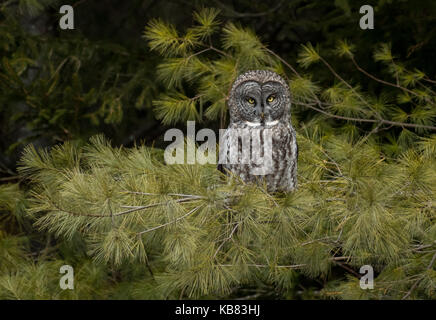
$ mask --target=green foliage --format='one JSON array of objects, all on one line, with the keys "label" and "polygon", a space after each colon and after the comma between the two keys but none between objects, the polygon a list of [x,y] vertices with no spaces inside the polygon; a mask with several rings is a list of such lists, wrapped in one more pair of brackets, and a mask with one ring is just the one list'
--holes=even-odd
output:
[{"label": "green foliage", "polygon": [[[40,229],[67,241],[79,236],[84,241],[87,253],[95,262],[121,267],[126,264],[148,265],[153,272],[156,286],[149,289],[164,297],[173,294],[192,298],[210,295],[225,296],[244,286],[254,285],[255,278],[270,286],[281,282],[279,294],[286,295],[290,284],[284,281],[284,270],[299,270],[309,278],[320,277],[328,281],[338,281],[332,276],[331,269],[342,263],[358,268],[364,264],[369,264],[382,273],[375,280],[378,292],[384,290],[384,297],[401,298],[406,280],[424,277],[415,295],[430,298],[435,297],[431,287],[434,276],[425,269],[433,255],[419,248],[434,248],[436,234],[434,230],[436,182],[436,155],[411,150],[398,159],[387,160],[373,140],[351,142],[347,136],[330,137],[327,141],[318,140],[310,131],[298,136],[300,148],[299,171],[301,185],[295,193],[270,195],[260,187],[246,185],[231,177],[226,181],[212,165],[163,165],[158,151],[142,146],[131,149],[114,149],[103,137],[96,137],[86,146],[77,148],[67,144],[46,152],[27,148],[19,172],[31,180],[33,198],[27,211]],[[343,292],[338,296],[351,297],[357,278],[350,278],[335,285],[334,290]],[[393,268],[401,271],[402,276],[390,281],[384,279],[383,272]]]},{"label": "green foliage", "polygon": [[[389,128],[384,128],[384,136],[398,135],[397,126],[407,126],[409,122],[418,133],[427,133],[429,127],[434,129],[435,111],[435,100],[434,93],[428,86],[421,83],[425,76],[422,72],[408,70],[400,65],[392,56],[389,44],[382,44],[374,50],[374,59],[385,64],[388,72],[399,79],[401,73],[401,84],[394,83],[374,77],[361,68],[355,59],[355,46],[347,40],[339,41],[333,53],[343,59],[350,59],[355,65],[356,71],[360,71],[391,88],[397,88],[396,96],[387,92],[382,92],[379,97],[369,93],[364,93],[358,85],[354,85],[340,76],[321,54],[318,45],[316,49],[312,44],[303,45],[297,61],[303,68],[307,69],[317,62],[327,69],[337,81],[322,92],[318,83],[313,82],[314,75],[302,76],[289,64],[285,65],[293,74],[289,76],[281,64],[284,60],[264,45],[252,31],[232,23],[221,25],[217,18],[217,11],[210,9],[203,9],[198,13],[194,13],[195,21],[199,24],[187,29],[184,36],[172,25],[159,21],[149,23],[144,34],[152,50],[156,50],[166,58],[158,67],[158,77],[168,88],[154,103],[156,115],[165,124],[174,124],[191,120],[204,121],[219,120],[221,128],[225,126],[227,109],[225,102],[232,82],[238,74],[250,69],[263,68],[274,70],[291,79],[289,83],[295,104],[293,117],[299,120],[307,117],[309,109],[322,110],[322,116],[316,120],[323,121],[327,118],[336,118],[355,121],[351,123],[343,123],[343,127],[355,135],[358,126],[367,131],[367,122],[381,125],[385,123],[394,124]],[[206,28],[212,24],[217,35],[211,31],[207,36],[195,35],[194,30]],[[405,147],[405,141],[399,133],[397,143]],[[222,49],[218,45],[217,36],[221,37]],[[418,139],[414,137],[408,144]]]},{"label": "green foliage", "polygon": [[[278,66],[259,39],[252,31],[230,22],[222,26],[217,17],[218,10],[205,8],[194,14],[195,25],[185,31],[184,35],[180,35],[175,27],[161,21],[152,21],[147,25],[144,36],[148,41],[151,49],[158,52],[167,58],[158,66],[158,77],[168,87],[168,92],[163,93],[154,103],[156,115],[165,124],[173,124],[190,120],[225,120],[226,108],[225,101],[232,82],[240,72],[269,65],[272,70]],[[220,31],[223,51],[213,44],[214,39]],[[195,92],[195,95],[191,97],[184,92]]]},{"label": "green foliage", "polygon": [[[39,34],[41,28],[45,28],[44,16],[39,13],[54,1],[19,1],[19,7],[15,9],[13,1],[0,8],[0,18],[2,22],[0,28],[0,115],[0,133],[5,137],[0,144],[0,150],[10,156],[23,145],[35,141],[43,141],[46,145],[70,139],[88,139],[92,134],[110,129],[122,132],[121,127],[123,117],[130,117],[141,112],[151,106],[157,87],[152,78],[154,70],[149,67],[153,64],[152,56],[145,62],[138,59],[139,46],[122,45],[113,41],[93,41],[83,37],[75,31],[58,34]],[[26,14],[35,15],[41,20],[33,20]],[[28,28],[36,29],[36,32],[29,33]],[[21,22],[27,18],[26,23]]]},{"label": "green foliage", "polygon": [[[183,29],[160,18],[149,20],[143,35],[151,50],[159,55],[159,59],[150,54],[142,61],[145,52],[108,42],[65,36],[61,42],[26,34],[12,15],[5,15],[9,22],[0,26],[0,48],[2,55],[0,110],[5,123],[25,123],[36,135],[45,134],[64,143],[45,149],[27,145],[19,165],[18,183],[0,185],[0,299],[126,299],[231,298],[255,294],[265,298],[384,299],[434,299],[436,243],[435,209],[436,187],[435,82],[423,67],[396,54],[395,44],[378,43],[372,48],[362,39],[326,39],[323,44],[304,44],[298,53],[282,56],[269,45],[244,22],[228,19],[229,8],[225,6],[222,11],[206,7],[193,13],[193,25]],[[74,137],[86,138],[101,129],[103,124],[120,125],[131,112],[128,106],[153,107],[154,116],[165,125],[178,125],[188,120],[204,122],[215,128],[227,126],[226,100],[232,83],[241,72],[257,68],[274,70],[288,80],[292,96],[292,121],[299,135],[298,191],[288,194],[268,194],[263,187],[243,183],[236,177],[225,177],[212,165],[165,165],[161,149],[140,145],[132,148],[114,147],[100,134],[85,144]],[[332,15],[317,23],[308,18],[286,24],[283,30],[329,29],[353,17],[355,4],[348,1],[335,1],[336,12],[343,12],[342,16]],[[76,276],[75,291],[59,289],[59,267],[64,264],[74,265]],[[375,290],[361,290],[357,271],[367,263],[375,269]],[[286,4],[299,14],[325,7],[324,2],[293,1]],[[381,2],[376,8],[388,11],[389,3]],[[278,9],[273,18],[279,22],[283,17]],[[297,37],[292,30],[287,37]]]},{"label": "green foliage", "polygon": [[312,64],[320,60],[320,55],[319,57],[318,50],[320,50],[315,48],[309,43],[306,45],[302,45],[303,50],[300,51],[299,56],[298,62],[302,67],[306,68],[310,66]]}]

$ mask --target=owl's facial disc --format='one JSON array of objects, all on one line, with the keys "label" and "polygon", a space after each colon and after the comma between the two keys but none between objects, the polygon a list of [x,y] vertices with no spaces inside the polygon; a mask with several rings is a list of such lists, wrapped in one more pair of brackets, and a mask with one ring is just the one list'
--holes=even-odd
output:
[{"label": "owl's facial disc", "polygon": [[265,117],[265,121],[269,122],[280,119],[282,117],[284,110],[284,103],[285,105],[283,87],[280,83],[276,82],[266,82],[261,86],[262,92],[263,110]]},{"label": "owl's facial disc", "polygon": [[236,89],[237,103],[239,107],[238,109],[241,120],[246,121],[257,123],[261,122],[263,115],[263,110],[262,93],[261,86],[258,82],[254,81],[248,81],[240,84]]},{"label": "owl's facial disc", "polygon": [[233,105],[233,111],[238,113],[233,117],[239,121],[249,122],[250,125],[261,125],[274,123],[283,118],[288,103],[287,98],[289,95],[288,89],[280,82],[274,81],[259,82],[255,80],[248,80],[238,85],[235,89],[234,96],[236,105]]}]

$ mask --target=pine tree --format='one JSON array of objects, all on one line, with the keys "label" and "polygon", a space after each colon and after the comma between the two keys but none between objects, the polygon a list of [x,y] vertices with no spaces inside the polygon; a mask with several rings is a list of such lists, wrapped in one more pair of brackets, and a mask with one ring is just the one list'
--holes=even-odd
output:
[{"label": "pine tree", "polygon": [[[254,68],[272,69],[288,79],[292,95],[292,121],[297,130],[299,147],[299,187],[295,192],[286,194],[268,194],[264,187],[243,183],[235,177],[225,177],[212,165],[165,165],[163,158],[163,150],[143,145],[132,148],[115,147],[101,135],[95,136],[85,145],[72,141],[47,149],[37,149],[31,145],[26,147],[19,166],[19,174],[28,187],[25,191],[12,184],[0,187],[1,209],[8,212],[14,228],[24,227],[22,220],[49,236],[46,244],[41,244],[37,259],[28,256],[32,244],[19,237],[0,234],[0,254],[8,263],[0,267],[0,298],[96,298],[108,295],[113,298],[226,298],[250,296],[289,298],[299,298],[299,286],[310,285],[304,291],[304,296],[331,299],[435,299],[436,228],[435,223],[436,167],[435,102],[434,81],[422,71],[411,68],[396,59],[387,43],[378,45],[373,53],[374,61],[386,69],[387,78],[369,73],[359,63],[356,57],[357,47],[343,39],[325,55],[322,49],[309,43],[302,46],[296,66],[285,60],[266,46],[254,32],[237,24],[220,22],[218,10],[205,8],[194,13],[194,26],[181,31],[160,19],[147,24],[144,35],[151,49],[164,57],[157,67],[158,77],[167,88],[153,103],[156,115],[164,124],[173,125],[191,120],[225,127],[227,120],[226,99],[232,82],[239,73]],[[330,62],[330,57],[355,65],[355,70],[383,87],[380,92],[366,91],[353,81],[338,73]],[[61,291],[57,286],[59,265],[67,263],[74,265],[79,276],[76,291]],[[371,265],[375,270],[374,290],[362,290],[359,284],[359,268],[364,265]],[[316,75],[320,69],[329,71],[329,81],[317,82]]]}]

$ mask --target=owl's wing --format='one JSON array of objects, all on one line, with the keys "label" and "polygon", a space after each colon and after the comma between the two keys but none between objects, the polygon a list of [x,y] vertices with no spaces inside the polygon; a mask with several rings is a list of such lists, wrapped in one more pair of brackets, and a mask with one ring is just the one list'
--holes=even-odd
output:
[{"label": "owl's wing", "polygon": [[298,142],[296,140],[296,158],[298,161],[299,149]]},{"label": "owl's wing", "polygon": [[290,178],[289,183],[291,184],[289,188],[294,189],[297,187],[297,167],[299,150],[297,141],[296,137],[296,133],[295,129],[291,126],[291,151],[294,150],[291,154],[291,167]]}]

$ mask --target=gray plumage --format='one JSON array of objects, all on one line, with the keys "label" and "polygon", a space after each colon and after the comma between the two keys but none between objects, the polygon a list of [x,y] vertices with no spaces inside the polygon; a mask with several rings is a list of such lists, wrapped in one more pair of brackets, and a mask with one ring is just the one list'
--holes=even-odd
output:
[{"label": "gray plumage", "polygon": [[[230,92],[228,103],[230,115],[230,123],[220,141],[220,162],[219,169],[224,172],[229,171],[238,176],[245,182],[265,183],[269,192],[279,191],[289,192],[297,187],[297,168],[298,148],[296,140],[296,133],[290,122],[290,91],[286,82],[277,74],[271,71],[263,70],[253,70],[240,75],[235,81]],[[269,171],[265,174],[254,173],[260,168],[259,162],[253,161],[253,154],[257,153],[261,156],[265,156],[264,151],[272,154],[272,160]],[[250,155],[248,162],[243,158],[242,141],[247,138],[252,142],[256,133],[260,138],[260,144],[250,144],[248,151]],[[266,132],[272,133],[272,145],[267,145]],[[236,162],[230,160],[232,152],[237,152],[238,157]]]}]

